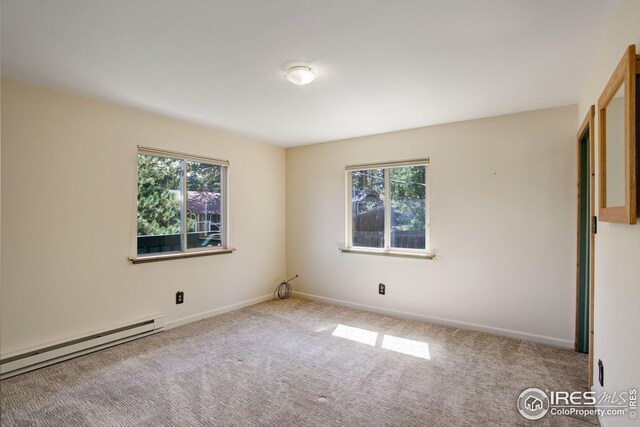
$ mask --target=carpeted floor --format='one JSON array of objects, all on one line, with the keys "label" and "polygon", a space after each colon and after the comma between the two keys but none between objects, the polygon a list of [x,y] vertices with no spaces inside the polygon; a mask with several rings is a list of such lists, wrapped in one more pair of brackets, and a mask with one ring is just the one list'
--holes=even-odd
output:
[{"label": "carpeted floor", "polygon": [[1,426],[53,425],[66,426],[192,426],[205,425],[228,426],[418,426],[512,426],[525,425],[592,426],[598,419],[582,419],[547,415],[537,422],[527,421],[516,410],[517,395],[526,388],[586,390],[587,356],[567,350],[533,343],[297,299],[262,303],[1,381]]}]

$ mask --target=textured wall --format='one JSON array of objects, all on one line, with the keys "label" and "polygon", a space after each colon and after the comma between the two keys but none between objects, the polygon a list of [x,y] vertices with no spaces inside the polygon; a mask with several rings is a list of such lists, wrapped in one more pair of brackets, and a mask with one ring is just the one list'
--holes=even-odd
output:
[{"label": "textured wall", "polygon": [[[289,275],[301,274],[295,289],[303,293],[433,318],[437,320],[572,347],[575,321],[575,130],[576,107],[570,106],[445,125],[296,148],[287,150],[287,269]],[[438,254],[434,261],[339,253],[338,248],[344,245],[345,213],[345,165],[419,158],[431,158],[428,174],[431,222],[430,246]],[[387,283],[387,295],[379,296],[376,290],[379,282]]]},{"label": "textured wall", "polygon": [[[638,354],[640,354],[640,333],[638,317],[640,312],[640,221],[634,225],[629,225],[600,222],[595,240],[594,325],[594,378],[597,380],[597,361],[601,358],[605,367],[605,389],[610,392],[627,390],[632,387],[640,388],[640,367],[638,363]],[[578,122],[582,121],[591,105],[595,105],[615,68],[629,45],[634,43],[640,53],[640,0],[621,0],[615,11],[611,22],[593,63],[579,103]],[[609,426],[636,425],[629,417],[607,417],[602,421]],[[600,179],[596,175],[596,185]],[[596,122],[596,139],[598,134]],[[596,199],[596,207],[600,203]],[[599,389],[597,381],[594,385]]]},{"label": "textured wall", "polygon": [[[2,226],[1,350],[3,354],[104,329],[157,314],[165,314],[168,322],[180,321],[222,307],[269,294],[282,278],[285,270],[284,226],[285,150],[233,135],[135,110],[49,90],[9,80],[2,80]],[[126,259],[135,251],[137,144],[229,160],[231,242],[238,250],[234,254],[133,265]],[[175,305],[175,293],[179,290],[185,291],[185,304]]]}]

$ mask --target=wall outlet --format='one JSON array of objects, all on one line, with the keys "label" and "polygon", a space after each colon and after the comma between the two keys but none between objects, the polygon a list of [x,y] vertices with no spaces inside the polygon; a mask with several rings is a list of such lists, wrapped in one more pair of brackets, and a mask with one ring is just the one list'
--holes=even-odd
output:
[{"label": "wall outlet", "polygon": [[381,283],[380,282],[378,290],[380,295],[385,295],[386,288],[385,284]]},{"label": "wall outlet", "polygon": [[176,293],[176,304],[180,304],[184,303],[184,292],[180,291]]}]

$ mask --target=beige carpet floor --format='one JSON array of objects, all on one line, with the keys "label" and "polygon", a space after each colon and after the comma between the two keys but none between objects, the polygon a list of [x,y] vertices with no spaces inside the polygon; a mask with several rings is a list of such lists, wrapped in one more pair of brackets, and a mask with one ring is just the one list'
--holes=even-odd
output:
[{"label": "beige carpet floor", "polygon": [[516,410],[517,395],[526,388],[586,390],[587,357],[568,350],[523,341],[297,299],[262,303],[11,378],[0,381],[1,426],[200,426],[520,426],[586,426],[597,425],[597,420],[549,416],[535,422],[524,420]]}]

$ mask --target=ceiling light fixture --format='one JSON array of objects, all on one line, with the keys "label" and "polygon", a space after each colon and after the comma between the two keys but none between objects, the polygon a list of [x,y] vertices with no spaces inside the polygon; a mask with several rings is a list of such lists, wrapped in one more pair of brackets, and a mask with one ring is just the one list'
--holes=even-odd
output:
[{"label": "ceiling light fixture", "polygon": [[316,79],[316,74],[312,68],[308,66],[296,66],[289,68],[285,71],[284,76],[288,81],[296,85],[306,85],[312,82]]}]

